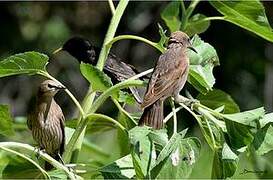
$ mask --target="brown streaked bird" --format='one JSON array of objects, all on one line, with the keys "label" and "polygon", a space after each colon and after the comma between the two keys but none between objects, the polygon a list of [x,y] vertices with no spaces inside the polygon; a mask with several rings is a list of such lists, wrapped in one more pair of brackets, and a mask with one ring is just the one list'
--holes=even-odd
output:
[{"label": "brown streaked bird", "polygon": [[165,99],[171,96],[173,96],[176,102],[183,102],[187,99],[179,94],[185,83],[187,79],[189,70],[189,59],[186,52],[188,48],[194,50],[196,53],[196,50],[192,48],[189,37],[184,33],[180,31],[177,31],[172,33],[169,39],[167,50],[159,58],[157,62],[149,82],[145,96],[141,107],[145,109],[139,121],[139,126],[145,125],[153,127],[155,129],[159,129],[163,127],[163,121],[164,117],[163,110],[163,104]]},{"label": "brown streaked bird", "polygon": [[[46,80],[40,84],[37,97],[37,101],[35,109],[32,114],[28,117],[27,123],[28,127],[32,132],[33,138],[38,144],[40,149],[44,151],[58,161],[61,160],[61,156],[64,150],[65,140],[65,134],[64,130],[65,124],[64,125],[65,119],[62,110],[59,105],[55,102],[54,97],[57,92],[62,89],[65,89],[65,87],[57,82],[50,80]],[[45,170],[50,170],[54,167],[49,163],[45,162]]]},{"label": "brown streaked bird", "polygon": [[[90,42],[86,39],[81,37],[72,37],[64,43],[64,45],[60,48],[53,52],[53,54],[55,54],[60,51],[62,50],[67,52],[76,59],[80,62],[88,63],[93,65],[97,65],[98,57],[100,50],[101,49],[95,46]],[[110,76],[114,84],[118,83],[138,74],[138,72],[132,65],[125,63],[119,58],[117,56],[110,52],[105,63],[103,70],[108,76]],[[137,88],[133,87],[129,87],[129,88],[133,95],[135,99],[138,103],[142,103],[142,99],[140,96]]]}]

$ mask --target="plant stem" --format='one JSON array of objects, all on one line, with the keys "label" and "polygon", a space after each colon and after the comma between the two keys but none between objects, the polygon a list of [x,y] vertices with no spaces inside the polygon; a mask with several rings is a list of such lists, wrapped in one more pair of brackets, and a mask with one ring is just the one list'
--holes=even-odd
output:
[{"label": "plant stem", "polygon": [[111,98],[114,103],[120,112],[127,116],[130,120],[131,119],[132,122],[136,125],[137,125],[136,121],[132,118],[134,117],[130,117],[132,116],[124,109],[123,108],[116,99],[112,98]]},{"label": "plant stem", "polygon": [[48,173],[38,164],[36,162],[25,155],[10,149],[5,147],[1,147],[0,145],[0,149],[4,149],[3,150],[14,154],[21,157],[21,158],[25,159],[30,162],[38,168],[42,173],[45,177],[45,178],[50,179],[51,179]]},{"label": "plant stem", "polygon": [[116,11],[112,18],[103,44],[99,57],[96,67],[100,70],[102,70],[106,59],[110,49],[107,47],[106,46],[107,42],[111,41],[112,40],[114,36],[119,23],[122,16],[127,5],[129,1],[127,0],[120,0],[118,6],[117,5]]},{"label": "plant stem", "polygon": [[172,118],[171,117],[175,114],[173,113],[176,113],[184,108],[181,106],[179,107],[175,109],[173,109],[175,110],[171,112],[164,118],[163,122],[166,123],[167,123],[168,120]]},{"label": "plant stem", "polygon": [[25,149],[32,153],[34,152],[35,153],[41,157],[45,160],[49,162],[54,166],[59,169],[61,169],[66,172],[70,179],[76,179],[74,174],[71,172],[69,170],[66,166],[57,161],[49,155],[43,152],[36,152],[34,147],[33,147],[28,144],[21,143],[15,142],[0,142],[0,147],[8,148],[12,148]]},{"label": "plant stem", "polygon": [[173,116],[173,135],[177,133],[177,116],[175,110],[175,106],[173,101],[171,98],[170,103],[172,108]]},{"label": "plant stem", "polygon": [[[114,36],[119,23],[122,16],[126,7],[127,7],[128,1],[126,0],[121,0],[118,5],[114,14],[112,17],[104,42],[102,47],[96,67],[100,70],[102,70],[104,66],[107,57],[110,49],[109,50],[106,46],[106,42],[110,41],[112,40]],[[67,146],[66,150],[64,154],[65,159],[64,157],[65,162],[68,162],[71,154],[75,162],[77,160],[79,151],[80,151],[83,140],[85,134],[85,130],[87,125],[87,120],[86,122],[85,114],[82,114],[83,118],[80,121]],[[95,97],[95,93],[91,93],[92,91],[91,85],[84,99],[83,109],[86,110],[83,112],[88,112],[92,111],[91,109],[93,101]],[[74,152],[75,145],[77,148]],[[82,137],[79,139],[77,138]]]},{"label": "plant stem", "polygon": [[187,21],[186,18],[186,10],[184,2],[184,0],[181,0],[181,5],[182,13],[181,24],[180,28],[183,32],[185,30]]},{"label": "plant stem", "polygon": [[[186,11],[185,10],[183,11],[182,10],[182,17],[181,28],[182,31],[185,31],[188,21],[188,20],[190,17],[195,8],[199,2],[201,0],[193,0],[189,6]],[[182,1],[181,3],[182,9],[183,10],[183,7],[185,8],[183,1],[183,0]],[[185,11],[185,12],[184,14],[183,12],[184,12]]]},{"label": "plant stem", "polygon": [[158,44],[158,43],[153,42],[145,38],[133,35],[120,35],[115,37],[105,45],[109,48],[116,42],[120,40],[128,39],[132,39],[141,41],[152,46],[153,47],[154,47],[160,51],[160,52],[164,52],[166,50],[159,45]]},{"label": "plant stem", "polygon": [[109,6],[111,10],[113,16],[115,13],[115,7],[112,0],[108,0]]}]

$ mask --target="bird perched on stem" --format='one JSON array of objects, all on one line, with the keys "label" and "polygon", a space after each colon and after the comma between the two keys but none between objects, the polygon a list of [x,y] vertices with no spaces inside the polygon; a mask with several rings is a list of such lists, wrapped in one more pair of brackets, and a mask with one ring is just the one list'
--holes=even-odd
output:
[{"label": "bird perched on stem", "polygon": [[[65,141],[64,124],[65,119],[62,110],[59,105],[55,102],[54,97],[57,92],[62,89],[65,89],[65,87],[57,82],[50,80],[46,80],[40,84],[37,97],[37,101],[35,109],[32,114],[28,117],[27,123],[28,127],[32,132],[33,139],[38,143],[40,149],[43,150],[52,157],[57,160],[61,160],[61,156],[64,150]],[[45,169],[48,170],[52,169],[54,167],[49,163],[45,161]]]},{"label": "bird perched on stem", "polygon": [[[100,48],[94,46],[86,39],[79,37],[74,37],[66,41],[62,47],[54,51],[53,54],[55,54],[60,51],[62,50],[67,52],[72,56],[78,60],[80,62],[88,63],[94,65],[96,65],[98,60],[98,56],[100,51]],[[110,52],[105,63],[103,70],[108,76],[110,76],[114,84],[125,80],[129,78],[138,74],[137,70],[132,66],[123,62],[116,56]],[[137,102],[141,104],[142,100],[136,87],[131,87],[129,88]]]},{"label": "bird perched on stem", "polygon": [[139,121],[139,125],[145,125],[153,127],[155,129],[159,129],[163,127],[163,121],[164,117],[163,112],[163,103],[166,98],[173,96],[176,102],[184,102],[189,99],[187,99],[179,94],[185,83],[187,79],[189,70],[189,59],[186,52],[188,48],[196,52],[196,51],[191,45],[189,37],[184,33],[180,31],[177,31],[172,33],[169,39],[167,49],[159,58],[153,72],[149,82],[145,96],[141,107],[145,109]]}]

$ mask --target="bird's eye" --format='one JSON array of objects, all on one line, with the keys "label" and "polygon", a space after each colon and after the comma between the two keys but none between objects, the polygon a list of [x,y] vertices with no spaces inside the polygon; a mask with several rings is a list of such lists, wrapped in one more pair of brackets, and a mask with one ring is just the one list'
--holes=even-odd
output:
[{"label": "bird's eye", "polygon": [[48,86],[50,89],[56,87],[50,84],[48,84]]}]

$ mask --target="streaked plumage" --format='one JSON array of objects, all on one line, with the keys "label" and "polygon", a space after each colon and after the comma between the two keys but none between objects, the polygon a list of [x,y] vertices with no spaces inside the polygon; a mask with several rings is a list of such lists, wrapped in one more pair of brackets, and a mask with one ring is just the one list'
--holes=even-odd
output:
[{"label": "streaked plumage", "polygon": [[[64,123],[65,119],[62,111],[59,105],[54,101],[54,95],[61,89],[66,88],[54,81],[50,80],[46,80],[40,85],[37,97],[37,101],[35,109],[29,117],[27,121],[28,128],[32,131],[33,138],[38,144],[40,148],[45,150],[45,152],[52,156],[54,159],[58,160],[60,159],[59,155],[63,155],[62,154],[64,150],[65,140],[64,126],[65,127]],[[47,163],[45,165],[45,169],[48,170],[52,169],[51,164]]]},{"label": "streaked plumage", "polygon": [[144,108],[144,112],[140,118],[139,125],[144,125],[150,126],[156,129],[159,129],[163,127],[163,121],[164,117],[163,112],[163,103],[165,99],[171,96],[178,97],[180,91],[183,87],[187,79],[189,68],[189,60],[186,53],[187,48],[191,48],[190,39],[184,32],[178,31],[171,34],[166,52],[161,55],[158,60],[151,77],[149,82],[145,96],[141,107]]}]

